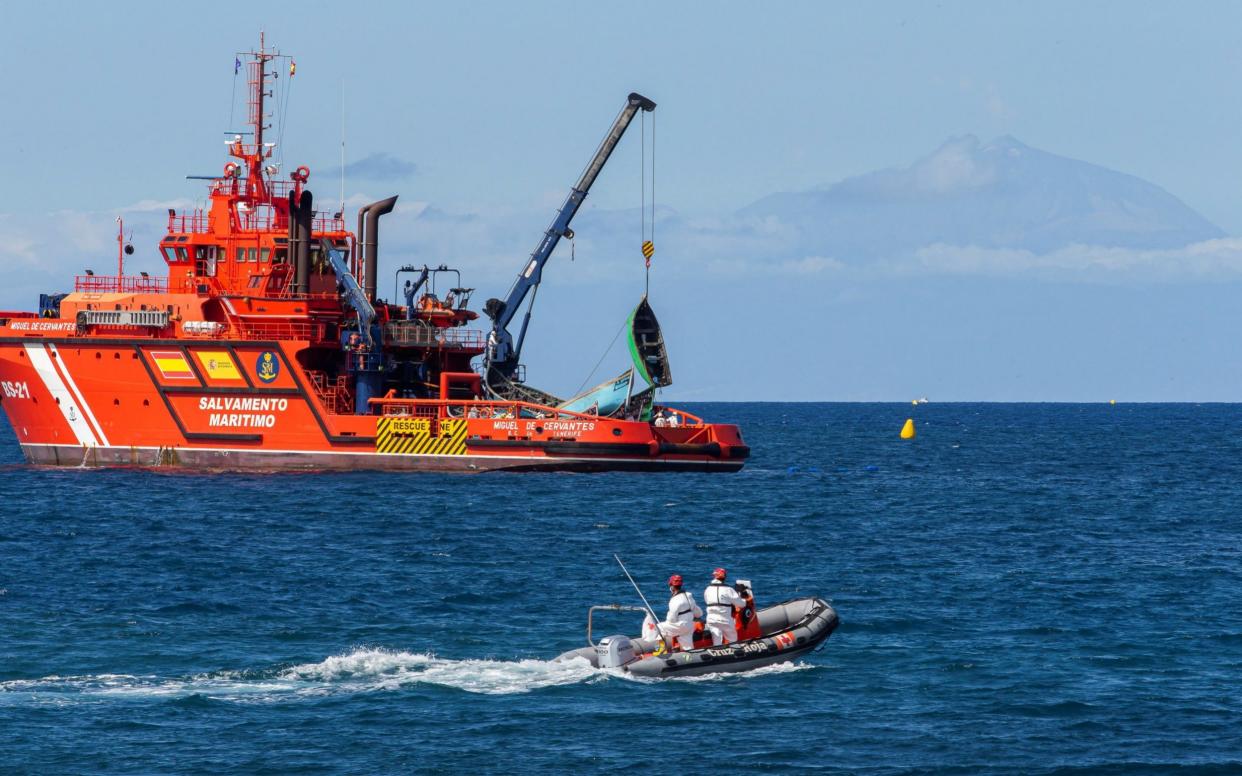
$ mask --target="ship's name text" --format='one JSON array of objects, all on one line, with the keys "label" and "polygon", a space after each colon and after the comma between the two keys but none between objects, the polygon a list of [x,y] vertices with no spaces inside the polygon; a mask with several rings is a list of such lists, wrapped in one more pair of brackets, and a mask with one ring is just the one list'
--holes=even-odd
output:
[{"label": "ship's name text", "polygon": [[578,436],[584,433],[594,431],[596,427],[596,423],[592,421],[572,421],[550,420],[522,421],[520,426],[518,420],[495,420],[492,427],[498,431],[518,432],[520,427],[524,427],[524,433],[531,434],[546,432],[568,436]]},{"label": "ship's name text", "polygon": [[199,401],[199,409],[204,411],[211,410],[265,412],[284,412],[287,408],[289,401],[285,398],[257,397],[232,397],[202,397]]},{"label": "ship's name text", "polygon": [[30,331],[74,331],[77,325],[73,322],[37,321],[10,321],[9,328],[13,330]]},{"label": "ship's name text", "polygon": [[223,410],[209,414],[208,427],[241,428],[273,428],[276,422],[276,413],[284,412],[288,406],[288,400],[284,398],[258,397],[202,397],[199,401],[199,409],[204,411]]}]

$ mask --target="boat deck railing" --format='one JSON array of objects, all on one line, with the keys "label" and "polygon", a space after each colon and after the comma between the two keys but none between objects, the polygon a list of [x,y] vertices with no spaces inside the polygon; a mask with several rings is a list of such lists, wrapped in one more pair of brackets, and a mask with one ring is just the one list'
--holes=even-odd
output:
[{"label": "boat deck railing", "polygon": [[182,325],[182,334],[187,337],[201,339],[282,340],[302,340],[318,344],[326,341],[327,327],[321,323],[259,322],[221,323],[194,321]]},{"label": "boat deck railing", "polygon": [[593,422],[612,419],[520,401],[494,400],[463,400],[384,398],[369,399],[370,406],[379,408],[380,414],[390,417],[403,417],[437,419],[463,419],[578,420]]},{"label": "boat deck railing", "polygon": [[79,275],[75,277],[74,292],[88,293],[168,293],[168,278],[160,277],[134,276],[109,276],[93,275]]},{"label": "boat deck railing", "polygon": [[430,347],[443,347],[480,350],[484,348],[485,336],[482,331],[463,327],[441,328],[428,326],[417,321],[392,321],[385,326],[386,339],[388,343],[399,346]]},{"label": "boat deck railing", "polygon": [[666,410],[674,413],[680,417],[682,426],[688,425],[695,426],[706,425],[702,418],[694,414],[678,408],[657,405],[653,407],[653,414]]},{"label": "boat deck railing", "polygon": [[[262,204],[254,208],[243,209],[238,206],[236,229],[246,232],[282,230],[288,230],[288,216],[280,213],[272,206]],[[214,230],[210,212],[203,209],[195,209],[179,213],[170,212],[168,219],[168,233],[206,234]],[[347,231],[344,218],[336,218],[324,211],[320,211],[312,221],[312,231],[318,233]],[[287,185],[285,195],[273,196],[273,200],[287,198]]]}]

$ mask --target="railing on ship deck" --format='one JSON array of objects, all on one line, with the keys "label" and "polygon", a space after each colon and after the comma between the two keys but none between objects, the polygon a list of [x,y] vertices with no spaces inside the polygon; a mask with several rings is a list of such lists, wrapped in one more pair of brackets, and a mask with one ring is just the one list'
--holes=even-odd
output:
[{"label": "railing on ship deck", "polygon": [[84,275],[75,276],[74,292],[93,293],[168,293],[168,278],[159,277]]},{"label": "railing on ship deck", "polygon": [[315,343],[325,342],[328,328],[322,323],[303,323],[269,322],[214,323],[210,325],[201,325],[206,322],[193,322],[197,326],[183,325],[182,332],[186,337],[198,339],[286,340],[304,340]]},{"label": "railing on ship deck", "polygon": [[[585,413],[553,408],[523,401],[483,400],[461,400],[374,398],[368,401],[373,408],[378,407],[381,415],[388,417],[404,417],[434,419],[457,419],[461,418],[543,420],[578,420],[597,421],[603,419],[616,419]],[[701,418],[683,410],[656,406],[656,410],[668,409],[681,417],[681,427],[699,427],[707,425]]]},{"label": "railing on ship deck", "polygon": [[[287,217],[280,216],[272,206],[261,205],[254,209],[237,209],[238,220],[237,227],[240,231],[265,231],[287,229],[288,223]],[[180,213],[170,213],[168,220],[168,233],[178,233],[204,234],[213,231],[210,213],[199,208],[192,211]],[[320,210],[312,222],[312,231],[317,232],[342,232],[347,231],[344,218],[335,218]]]},{"label": "railing on ship deck", "polygon": [[481,350],[484,346],[484,335],[482,331],[460,327],[446,328],[431,327],[416,321],[393,321],[386,325],[387,341],[395,345],[406,346],[473,348]]},{"label": "railing on ship deck", "polygon": [[380,408],[380,414],[387,417],[403,417],[437,419],[458,419],[463,418],[543,420],[575,420],[598,421],[600,417],[584,413],[557,409],[521,401],[489,400],[450,400],[428,399],[375,398],[369,400],[370,406]]}]

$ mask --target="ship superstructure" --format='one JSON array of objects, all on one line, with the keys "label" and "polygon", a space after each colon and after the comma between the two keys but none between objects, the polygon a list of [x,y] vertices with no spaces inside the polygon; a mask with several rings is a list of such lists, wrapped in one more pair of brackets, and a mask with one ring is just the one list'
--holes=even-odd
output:
[{"label": "ship superstructure", "polygon": [[656,404],[655,389],[668,383],[667,355],[655,316],[644,298],[630,320],[635,370],[567,402],[525,385],[518,360],[527,325],[515,345],[506,327],[540,277],[559,237],[573,234],[568,225],[635,112],[656,107],[642,96],[633,94],[506,299],[488,301],[491,334],[471,326],[479,317],[457,270],[441,265],[402,265],[402,299],[378,299],[380,218],[395,209],[396,195],[360,208],[352,232],[343,212],[316,211],[306,166],[285,174],[272,162],[274,144],[265,139],[268,83],[282,57],[262,45],[247,55],[250,131],[231,137],[227,164],[209,183],[205,207],[168,213],[167,231],[157,246],[168,269],[165,277],[125,275],[119,259],[117,275],[78,275],[72,293],[43,295],[38,312],[0,312],[0,400],[30,463],[70,465],[177,465],[205,468],[364,468],[454,470],[530,469],[637,469],[738,470],[749,453],[736,426],[706,423],[690,413]]}]

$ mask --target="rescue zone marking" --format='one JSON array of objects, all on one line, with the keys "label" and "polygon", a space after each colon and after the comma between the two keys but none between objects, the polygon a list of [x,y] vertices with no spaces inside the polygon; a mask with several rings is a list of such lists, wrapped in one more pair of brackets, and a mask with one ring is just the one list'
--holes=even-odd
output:
[{"label": "rescue zone marking", "polygon": [[464,419],[445,419],[439,421],[439,436],[432,436],[430,430],[431,424],[429,419],[379,417],[377,421],[376,444],[376,453],[416,455],[465,455],[468,424]]}]

